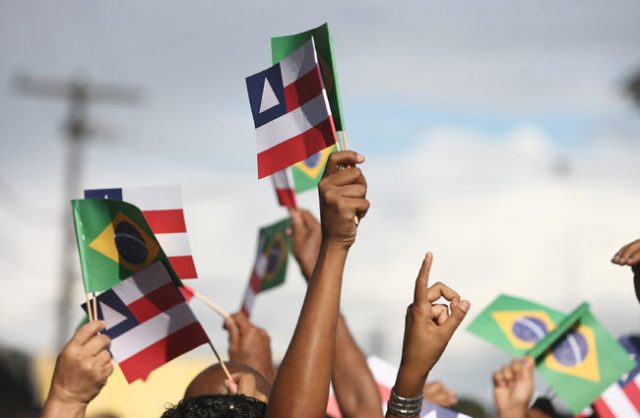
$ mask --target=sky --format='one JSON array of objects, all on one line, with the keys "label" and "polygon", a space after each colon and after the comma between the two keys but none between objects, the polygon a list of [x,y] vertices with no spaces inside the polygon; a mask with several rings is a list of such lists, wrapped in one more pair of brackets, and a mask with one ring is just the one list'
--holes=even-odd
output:
[{"label": "sky", "polygon": [[[99,85],[128,85],[141,93],[138,104],[94,104],[88,111],[95,133],[84,151],[81,184],[85,188],[181,184],[192,249],[201,278],[192,285],[229,310],[237,309],[250,273],[258,228],[287,216],[276,204],[270,181],[257,181],[254,131],[243,78],[270,66],[270,36],[299,32],[328,21],[332,34],[350,147],[368,157],[363,169],[368,181],[371,210],[361,226],[345,272],[342,309],[354,334],[366,351],[399,363],[404,315],[421,258],[428,249],[435,253],[433,277],[456,288],[472,305],[467,322],[501,292],[526,297],[567,313],[585,300],[614,336],[639,330],[640,317],[628,270],[608,263],[619,247],[639,237],[640,111],[623,92],[626,81],[640,69],[640,5],[634,1],[491,0],[482,2],[378,1],[272,2],[143,1],[131,2],[0,0],[0,211],[6,226],[0,233],[0,268],[7,286],[0,299],[5,320],[0,322],[0,343],[37,353],[54,351],[56,308],[62,254],[75,250],[62,247],[63,221],[70,222],[69,197],[64,195],[65,143],[62,125],[68,110],[67,102],[24,96],[14,87],[19,75],[65,80],[79,78]],[[460,328],[432,375],[460,392],[489,402],[489,374],[509,357]],[[304,284],[292,259],[285,286],[259,296],[254,321],[271,333],[275,358],[283,356],[304,294]],[[194,305],[212,338],[224,350],[227,340],[216,317]],[[313,191],[299,197],[302,204],[317,214],[317,196]],[[77,278],[77,305],[83,301],[82,290]]]}]

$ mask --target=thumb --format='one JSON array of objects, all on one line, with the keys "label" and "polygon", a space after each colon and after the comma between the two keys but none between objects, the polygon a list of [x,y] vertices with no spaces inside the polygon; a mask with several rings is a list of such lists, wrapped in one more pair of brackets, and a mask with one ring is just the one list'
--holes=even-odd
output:
[{"label": "thumb", "polygon": [[452,307],[452,313],[442,326],[447,330],[451,337],[462,322],[470,308],[470,302],[466,299],[461,301],[454,307]]}]

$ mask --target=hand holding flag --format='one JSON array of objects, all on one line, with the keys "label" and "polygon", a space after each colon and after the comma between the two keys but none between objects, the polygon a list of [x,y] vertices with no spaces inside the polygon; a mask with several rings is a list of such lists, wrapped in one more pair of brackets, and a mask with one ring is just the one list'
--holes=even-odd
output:
[{"label": "hand holding flag", "polygon": [[359,219],[365,216],[371,203],[366,199],[367,184],[362,172],[356,165],[366,161],[363,156],[353,151],[340,151],[331,155],[327,163],[323,177],[318,187],[319,193],[322,233],[324,242],[334,242],[347,249],[355,242],[357,228],[357,224],[353,219]]},{"label": "hand holding flag", "polygon": [[640,240],[635,240],[635,241],[622,247],[614,256],[611,261],[616,264],[621,265],[626,265],[631,266],[634,274],[634,286],[637,300],[640,302]]},{"label": "hand holding flag", "polygon": [[293,254],[300,267],[305,280],[309,280],[313,272],[320,250],[322,235],[320,224],[310,212],[304,209],[300,209],[291,211],[292,228],[291,226],[292,248]]},{"label": "hand holding flag", "polygon": [[81,326],[62,350],[57,359],[48,397],[44,406],[42,417],[75,416],[78,410],[84,410],[88,404],[100,391],[113,371],[111,356],[107,350],[111,341],[107,336],[98,333],[106,327],[102,321],[92,321]]},{"label": "hand holding flag", "polygon": [[493,392],[499,418],[525,418],[534,389],[534,377],[535,363],[533,357],[527,356],[522,359],[514,359],[510,364],[506,365],[492,375],[494,387]]}]

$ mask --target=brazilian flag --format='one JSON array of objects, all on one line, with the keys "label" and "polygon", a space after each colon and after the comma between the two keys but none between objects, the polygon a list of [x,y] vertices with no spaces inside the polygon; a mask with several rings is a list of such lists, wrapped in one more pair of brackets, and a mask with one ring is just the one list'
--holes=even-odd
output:
[{"label": "brazilian flag", "polygon": [[143,270],[158,260],[162,261],[170,275],[177,285],[181,283],[140,210],[136,207],[123,201],[103,199],[84,199],[80,200],[72,200],[72,205],[76,235],[85,289],[86,293],[105,291],[136,273]]},{"label": "brazilian flag", "polygon": [[269,226],[263,227],[259,230],[257,259],[256,264],[256,272],[260,279],[260,286],[258,292],[270,289],[283,284],[285,280],[288,261],[288,256],[291,245],[291,238],[285,233],[291,224],[291,219],[287,218]]},{"label": "brazilian flag", "polygon": [[468,330],[507,352],[516,356],[528,354],[535,358],[537,370],[565,403],[573,413],[577,414],[594,401],[607,388],[636,365],[623,348],[596,319],[589,311],[589,305],[584,303],[568,315],[536,303],[506,295],[500,295],[469,325]]},{"label": "brazilian flag", "polygon": [[313,36],[321,72],[328,98],[332,115],[337,131],[342,131],[345,129],[344,120],[342,113],[335,62],[333,56],[331,38],[327,24],[326,23],[318,27],[298,34],[271,38],[272,56],[272,63],[276,64],[300,47]]},{"label": "brazilian flag", "polygon": [[305,191],[315,189],[321,179],[328,159],[331,154],[336,151],[336,146],[334,145],[313,155],[302,161],[291,166],[291,172],[296,193],[301,193]]}]

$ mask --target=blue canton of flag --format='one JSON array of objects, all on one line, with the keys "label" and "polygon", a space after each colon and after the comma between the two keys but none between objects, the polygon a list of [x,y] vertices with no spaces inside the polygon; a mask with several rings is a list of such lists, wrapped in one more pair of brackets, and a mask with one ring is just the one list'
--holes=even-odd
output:
[{"label": "blue canton of flag", "polygon": [[287,113],[285,98],[284,87],[280,65],[279,63],[265,70],[251,76],[246,79],[247,87],[251,109],[254,121],[255,128],[262,126],[282,116]]},{"label": "blue canton of flag", "polygon": [[112,189],[102,189],[84,190],[84,197],[88,199],[101,199],[118,200],[123,201],[123,194],[121,188],[116,188]]}]

